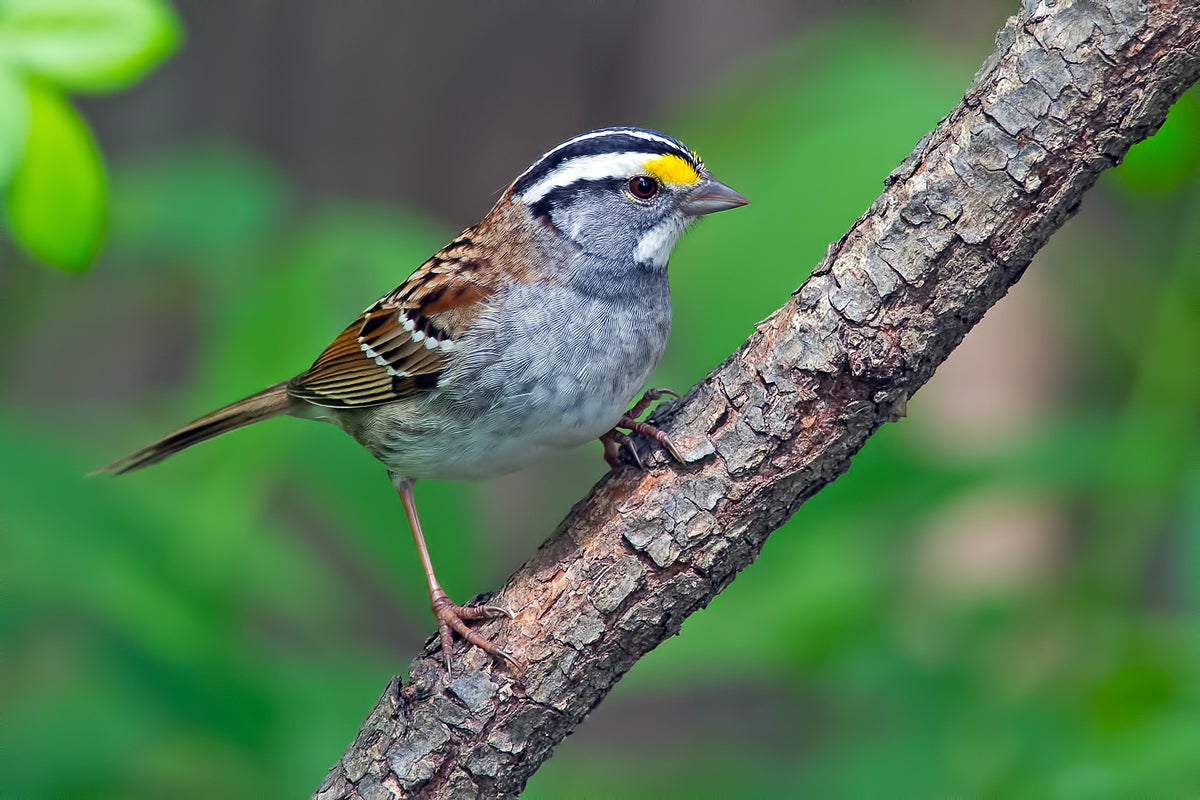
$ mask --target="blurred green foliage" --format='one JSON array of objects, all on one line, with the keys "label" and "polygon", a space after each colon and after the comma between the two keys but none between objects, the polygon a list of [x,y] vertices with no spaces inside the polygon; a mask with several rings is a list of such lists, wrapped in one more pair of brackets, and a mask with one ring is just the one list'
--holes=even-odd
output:
[{"label": "blurred green foliage", "polygon": [[[1160,135],[1142,145],[1087,198],[1085,218],[1069,223],[1032,268],[1050,282],[1071,354],[1064,399],[1040,409],[1026,432],[969,456],[937,444],[935,411],[918,394],[904,423],[879,431],[843,478],[816,497],[770,540],[759,563],[633,671],[531,781],[527,797],[933,797],[1089,798],[1190,795],[1200,779],[1200,447],[1196,346],[1200,335],[1200,100],[1194,91],[1180,102]],[[251,428],[125,480],[78,477],[187,418],[301,369],[345,321],[444,242],[447,232],[395,209],[349,204],[298,207],[287,181],[254,156],[224,149],[193,149],[128,164],[115,171],[105,295],[39,290],[9,322],[23,341],[40,341],[47,314],[78,315],[114,347],[144,331],[146,307],[188,332],[187,368],[169,394],[99,411],[76,401],[37,411],[6,390],[0,403],[0,631],[4,644],[0,762],[5,795],[22,798],[303,797],[344,749],[373,699],[433,625],[399,507],[380,468],[334,428],[287,421]],[[646,121],[682,137],[754,205],[699,226],[673,257],[677,328],[654,385],[689,386],[747,336],[878,193],[882,179],[959,98],[978,59],[953,60],[892,29],[856,25],[828,30],[766,57],[674,119]],[[497,555],[478,488],[422,483],[417,492],[440,576],[457,598],[496,584],[554,524],[531,508],[527,543]],[[967,580],[924,563],[919,555],[970,536],[986,519],[956,512],[985,492],[1003,508],[1048,510],[1060,550],[1012,580]],[[540,483],[537,497],[569,503],[586,484]],[[591,450],[576,457],[594,480],[603,465]],[[634,719],[614,737],[592,733]]]},{"label": "blurred green foliage", "polygon": [[98,147],[85,121],[74,110],[64,94],[112,92],[136,82],[175,50],[179,37],[179,23],[165,0],[0,0],[0,190],[3,194],[3,224],[10,237],[35,258],[59,268],[78,271],[88,268],[98,252],[104,233],[107,196],[106,175]]}]

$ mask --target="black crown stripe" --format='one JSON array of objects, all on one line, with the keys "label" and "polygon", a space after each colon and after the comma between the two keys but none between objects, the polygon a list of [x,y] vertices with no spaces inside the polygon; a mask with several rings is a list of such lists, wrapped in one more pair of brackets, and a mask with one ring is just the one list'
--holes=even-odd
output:
[{"label": "black crown stripe", "polygon": [[[513,194],[520,194],[539,182],[563,164],[576,158],[616,153],[643,153],[647,155],[677,155],[684,158],[699,169],[700,165],[692,153],[681,143],[671,137],[649,130],[629,128],[612,128],[588,134],[569,140],[543,156],[514,183]],[[644,138],[636,133],[648,134],[655,138]]]}]

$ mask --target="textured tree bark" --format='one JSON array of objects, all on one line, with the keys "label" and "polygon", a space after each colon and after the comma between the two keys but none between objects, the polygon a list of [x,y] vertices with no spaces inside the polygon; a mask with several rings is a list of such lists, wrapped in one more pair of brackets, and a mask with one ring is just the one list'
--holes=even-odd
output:
[{"label": "textured tree bark", "polygon": [[1118,163],[1131,145],[1158,130],[1170,106],[1200,75],[1200,6],[1171,0],[1028,0],[998,33],[996,50],[981,67],[962,100],[885,181],[885,191],[826,255],[808,280],[723,364],[655,420],[683,449],[686,464],[671,464],[656,450],[645,473],[627,467],[608,475],[570,514],[547,543],[509,579],[494,601],[518,611],[514,620],[489,622],[482,631],[529,666],[519,677],[474,649],[456,648],[454,679],[447,683],[439,653],[415,659],[408,686],[393,678],[352,744],[314,794],[314,798],[513,797],[542,762],[633,664],[715,597],[758,553],[765,539],[808,498],[848,469],[850,459],[878,427],[903,415],[906,399],[925,382],[966,333],[1023,273],[1033,256],[1075,210],[1101,171]]}]

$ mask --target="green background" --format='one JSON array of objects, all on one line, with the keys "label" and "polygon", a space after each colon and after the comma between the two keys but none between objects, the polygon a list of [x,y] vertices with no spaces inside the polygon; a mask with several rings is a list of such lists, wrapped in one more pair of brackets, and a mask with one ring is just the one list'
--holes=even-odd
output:
[{"label": "green background", "polygon": [[[1200,97],[1194,91],[1177,105],[1161,132],[1108,173],[1011,292],[909,405],[909,419],[880,431],[839,479],[772,536],[757,564],[634,669],[531,781],[526,797],[1185,797],[1200,782]],[[335,429],[286,419],[240,432],[120,481],[82,475],[202,412],[301,370],[356,312],[394,285],[471,218],[437,219],[414,202],[348,200],[308,190],[269,154],[247,142],[181,139],[153,148],[129,144],[110,161],[104,247],[89,273],[52,272],[0,238],[0,681],[2,794],[16,798],[305,797],[342,751],[392,673],[402,672],[433,626],[399,503],[380,467]],[[780,303],[880,190],[882,180],[956,102],[990,47],[988,34],[966,38],[920,26],[901,11],[822,16],[767,48],[745,53],[699,89],[636,120],[585,119],[585,127],[632,121],[669,131],[700,151],[715,174],[753,199],[749,207],[705,221],[679,245],[672,262],[676,317],[670,348],[652,383],[682,390],[699,380]],[[421,483],[416,492],[442,582],[457,600],[499,585],[604,470],[598,444],[485,486]],[[511,177],[562,136],[550,131],[500,170]],[[980,5],[978,30],[997,28],[1011,8]]]}]

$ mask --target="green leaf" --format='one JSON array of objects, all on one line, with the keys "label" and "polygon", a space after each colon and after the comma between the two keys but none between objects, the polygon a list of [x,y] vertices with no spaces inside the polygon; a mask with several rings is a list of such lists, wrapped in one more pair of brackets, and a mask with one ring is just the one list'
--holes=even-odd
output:
[{"label": "green leaf", "polygon": [[0,63],[6,62],[18,70],[47,79],[69,91],[90,92],[110,91],[130,85],[151,70],[176,49],[180,38],[180,24],[171,7],[161,0],[0,0]]},{"label": "green leaf", "polygon": [[20,162],[28,137],[30,117],[29,101],[25,87],[19,77],[0,66],[0,190],[5,186]]},{"label": "green leaf", "polygon": [[87,125],[62,94],[49,87],[35,83],[28,86],[31,112],[29,135],[24,157],[6,193],[4,206],[5,226],[16,241],[35,258],[62,269],[81,271],[88,267],[98,251],[105,227],[107,183],[103,165],[97,146]]}]

